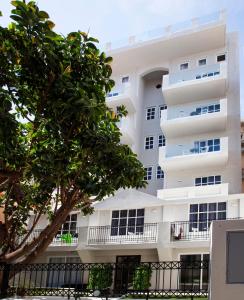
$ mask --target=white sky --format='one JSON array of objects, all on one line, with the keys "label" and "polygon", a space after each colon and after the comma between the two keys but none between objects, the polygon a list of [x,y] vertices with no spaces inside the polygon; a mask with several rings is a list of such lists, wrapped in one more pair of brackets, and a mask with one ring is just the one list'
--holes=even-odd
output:
[{"label": "white sky", "polygon": [[[211,13],[223,9],[227,9],[228,21],[228,31],[238,31],[240,42],[240,60],[241,82],[241,101],[244,96],[244,84],[242,84],[244,76],[244,0],[37,0],[40,9],[47,11],[56,25],[56,31],[63,34],[73,31],[81,30],[82,31],[89,31],[91,35],[99,39],[101,43],[119,40],[134,34],[180,22]],[[11,7],[10,0],[0,0],[0,9],[4,15],[0,20],[0,24],[6,26],[9,22],[9,16]],[[241,107],[242,119],[244,119],[244,104],[242,100]]]}]

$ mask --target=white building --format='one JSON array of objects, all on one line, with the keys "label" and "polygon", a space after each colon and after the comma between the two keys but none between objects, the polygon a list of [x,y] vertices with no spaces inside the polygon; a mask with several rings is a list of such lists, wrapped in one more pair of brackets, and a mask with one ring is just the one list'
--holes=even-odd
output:
[{"label": "white building", "polygon": [[[151,36],[131,37],[121,46],[117,48],[111,44],[107,44],[107,54],[113,57],[113,75],[116,85],[107,98],[107,105],[116,111],[117,107],[123,104],[127,107],[128,115],[121,121],[122,143],[129,144],[146,168],[148,185],[146,189],[139,191],[133,190],[119,191],[116,195],[96,205],[94,214],[89,217],[84,217],[74,212],[63,226],[60,233],[41,260],[55,262],[80,260],[87,262],[153,261],[208,259],[209,247],[209,226],[212,220],[244,217],[244,197],[241,193],[240,107],[239,86],[239,60],[237,34],[226,32],[225,13],[221,12],[201,19],[195,19],[182,26],[170,26],[162,30],[150,32]],[[62,235],[71,232],[72,239],[67,242]],[[39,223],[40,229],[44,223]]]}]

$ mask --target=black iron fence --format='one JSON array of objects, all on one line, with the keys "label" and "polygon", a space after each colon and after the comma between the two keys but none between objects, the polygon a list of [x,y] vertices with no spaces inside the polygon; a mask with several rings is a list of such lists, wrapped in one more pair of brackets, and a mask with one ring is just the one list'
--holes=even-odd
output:
[{"label": "black iron fence", "polygon": [[123,244],[130,243],[128,244],[147,243],[156,243],[158,236],[158,223],[146,223],[146,224],[134,226],[115,227],[109,226],[90,226],[88,230],[88,245],[114,244]]},{"label": "black iron fence", "polygon": [[10,265],[11,264],[0,265],[0,293],[1,297],[11,296],[15,295],[22,296],[55,296],[80,297],[99,296],[104,297],[121,296],[123,295],[134,298],[148,298],[187,297],[203,297],[208,295],[208,282],[209,274],[208,270],[209,266],[207,261],[184,262],[175,261],[169,262],[154,262],[118,264],[118,263],[87,263],[45,264],[34,264],[24,265],[20,264]]}]

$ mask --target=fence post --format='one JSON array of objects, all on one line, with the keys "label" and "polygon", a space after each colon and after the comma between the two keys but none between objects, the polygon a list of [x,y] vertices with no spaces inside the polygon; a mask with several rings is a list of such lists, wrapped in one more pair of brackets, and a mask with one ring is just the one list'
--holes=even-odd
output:
[{"label": "fence post", "polygon": [[147,290],[146,300],[150,299],[149,298],[149,289],[150,281],[149,283],[151,268],[151,261],[148,265],[148,279],[147,277],[148,281],[148,285]]},{"label": "fence post", "polygon": [[7,297],[8,293],[9,283],[10,265],[11,264],[4,263],[3,266],[2,276],[1,281],[0,298],[2,298]]}]

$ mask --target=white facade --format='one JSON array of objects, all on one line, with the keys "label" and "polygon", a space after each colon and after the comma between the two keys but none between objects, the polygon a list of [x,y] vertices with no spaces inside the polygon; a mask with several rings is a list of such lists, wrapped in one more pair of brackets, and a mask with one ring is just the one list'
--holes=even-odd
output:
[{"label": "white facade", "polygon": [[[188,28],[172,32],[168,26],[164,34],[153,39],[139,40],[135,37],[130,37],[127,45],[121,48],[113,48],[113,44],[107,44],[107,54],[113,57],[113,78],[116,83],[114,89],[108,94],[107,105],[115,111],[119,105],[125,105],[129,113],[119,124],[122,135],[121,142],[129,145],[147,169],[148,187],[139,191],[119,191],[114,197],[108,198],[96,205],[94,214],[88,217],[77,216],[77,234],[71,242],[52,243],[42,260],[50,256],[79,255],[83,262],[103,262],[116,261],[116,256],[141,255],[141,261],[179,260],[183,254],[209,254],[209,227],[212,220],[219,219],[244,217],[244,197],[241,193],[241,156],[239,127],[240,122],[239,72],[238,41],[236,33],[227,33],[223,12],[208,22],[195,19]],[[163,175],[158,167],[164,170]]]}]

